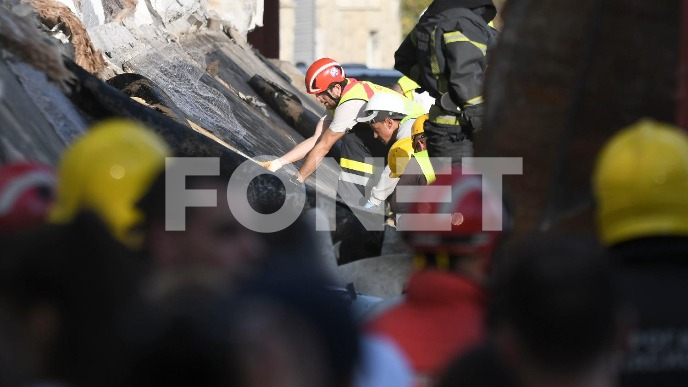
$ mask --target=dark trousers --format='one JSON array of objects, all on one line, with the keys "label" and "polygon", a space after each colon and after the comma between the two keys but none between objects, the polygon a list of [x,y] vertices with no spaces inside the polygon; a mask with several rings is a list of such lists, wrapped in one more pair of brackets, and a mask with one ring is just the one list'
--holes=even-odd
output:
[{"label": "dark trousers", "polygon": [[462,127],[459,125],[453,125],[439,124],[427,121],[424,126],[428,155],[433,158],[436,157],[450,157],[452,164],[462,164],[462,157],[473,157],[473,142],[466,134],[462,132]]}]

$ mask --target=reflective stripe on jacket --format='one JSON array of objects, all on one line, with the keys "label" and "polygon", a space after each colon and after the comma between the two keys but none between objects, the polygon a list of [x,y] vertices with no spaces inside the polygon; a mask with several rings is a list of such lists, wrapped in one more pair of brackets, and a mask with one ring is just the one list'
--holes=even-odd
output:
[{"label": "reflective stripe on jacket", "polygon": [[415,81],[434,98],[439,98],[442,94],[449,92],[453,101],[462,107],[468,104],[479,104],[482,100],[482,91],[485,71],[487,66],[486,54],[496,41],[496,31],[490,28],[482,17],[468,8],[457,7],[447,9],[435,14],[424,14],[414,28],[405,39],[395,53],[395,68]]}]

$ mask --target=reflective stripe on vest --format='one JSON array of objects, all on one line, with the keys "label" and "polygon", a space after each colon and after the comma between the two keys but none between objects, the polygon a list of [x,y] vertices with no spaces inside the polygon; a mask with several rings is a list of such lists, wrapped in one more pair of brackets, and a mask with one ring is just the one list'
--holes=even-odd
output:
[{"label": "reflective stripe on vest", "polygon": [[[436,50],[432,49],[430,51],[430,66],[431,72],[434,78],[437,83],[438,91],[442,94],[448,90],[447,81],[440,71],[439,61]],[[437,26],[435,25],[430,33],[430,42],[429,47],[437,47],[436,36]]]},{"label": "reflective stripe on vest", "polygon": [[406,99],[405,103],[405,107],[409,113],[408,113],[407,117],[412,118],[417,118],[427,113],[426,112],[426,111],[421,104],[412,99],[404,98]]},{"label": "reflective stripe on vest", "polygon": [[342,171],[340,173],[339,179],[342,181],[359,185],[366,186],[367,186],[368,182],[369,182],[370,178],[365,176],[355,174]]},{"label": "reflective stripe on vest", "polygon": [[340,158],[340,167],[345,168],[362,173],[373,174],[374,170],[374,165],[354,160],[344,158]]},{"label": "reflective stripe on vest", "polygon": [[[348,78],[349,81],[343,91],[338,106],[347,101],[357,99],[367,101],[376,93],[391,93],[398,94],[396,91],[376,84],[365,81],[358,81],[352,78]],[[426,113],[421,105],[412,99],[403,97],[405,107],[409,113],[408,116],[416,118]]]},{"label": "reflective stripe on vest", "polygon": [[401,88],[404,95],[408,98],[413,99],[413,94],[414,90],[419,88],[420,87],[415,81],[404,75],[397,82],[397,83]]},{"label": "reflective stripe on vest", "polygon": [[420,152],[414,152],[411,156],[415,157],[426,179],[428,185],[432,183],[436,180],[434,169],[431,163],[429,157],[428,152],[429,151],[425,150]]}]

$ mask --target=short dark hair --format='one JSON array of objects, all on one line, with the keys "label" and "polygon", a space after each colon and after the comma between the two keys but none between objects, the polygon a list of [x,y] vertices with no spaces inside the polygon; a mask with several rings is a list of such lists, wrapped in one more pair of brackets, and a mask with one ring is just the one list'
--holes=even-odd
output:
[{"label": "short dark hair", "polygon": [[370,123],[372,123],[384,121],[384,119],[388,117],[394,120],[398,121],[402,120],[405,116],[405,115],[395,112],[386,111],[380,110],[377,114],[373,119],[371,119]]}]

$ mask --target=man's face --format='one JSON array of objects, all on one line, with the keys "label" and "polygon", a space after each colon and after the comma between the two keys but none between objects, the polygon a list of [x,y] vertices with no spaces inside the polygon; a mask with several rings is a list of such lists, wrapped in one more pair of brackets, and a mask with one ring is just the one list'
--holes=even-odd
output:
[{"label": "man's face", "polygon": [[426,136],[424,133],[420,133],[413,136],[412,141],[414,152],[419,152],[423,151],[427,149],[426,142]]},{"label": "man's face", "polygon": [[337,106],[337,102],[334,98],[340,98],[342,90],[340,84],[336,84],[330,88],[325,92],[323,92],[316,94],[316,99],[325,106],[326,109],[331,110],[335,109]]},{"label": "man's face", "polygon": [[397,125],[395,120],[388,117],[381,121],[374,121],[370,123],[371,128],[373,131],[375,139],[376,137],[385,144],[387,144],[393,139]]}]

